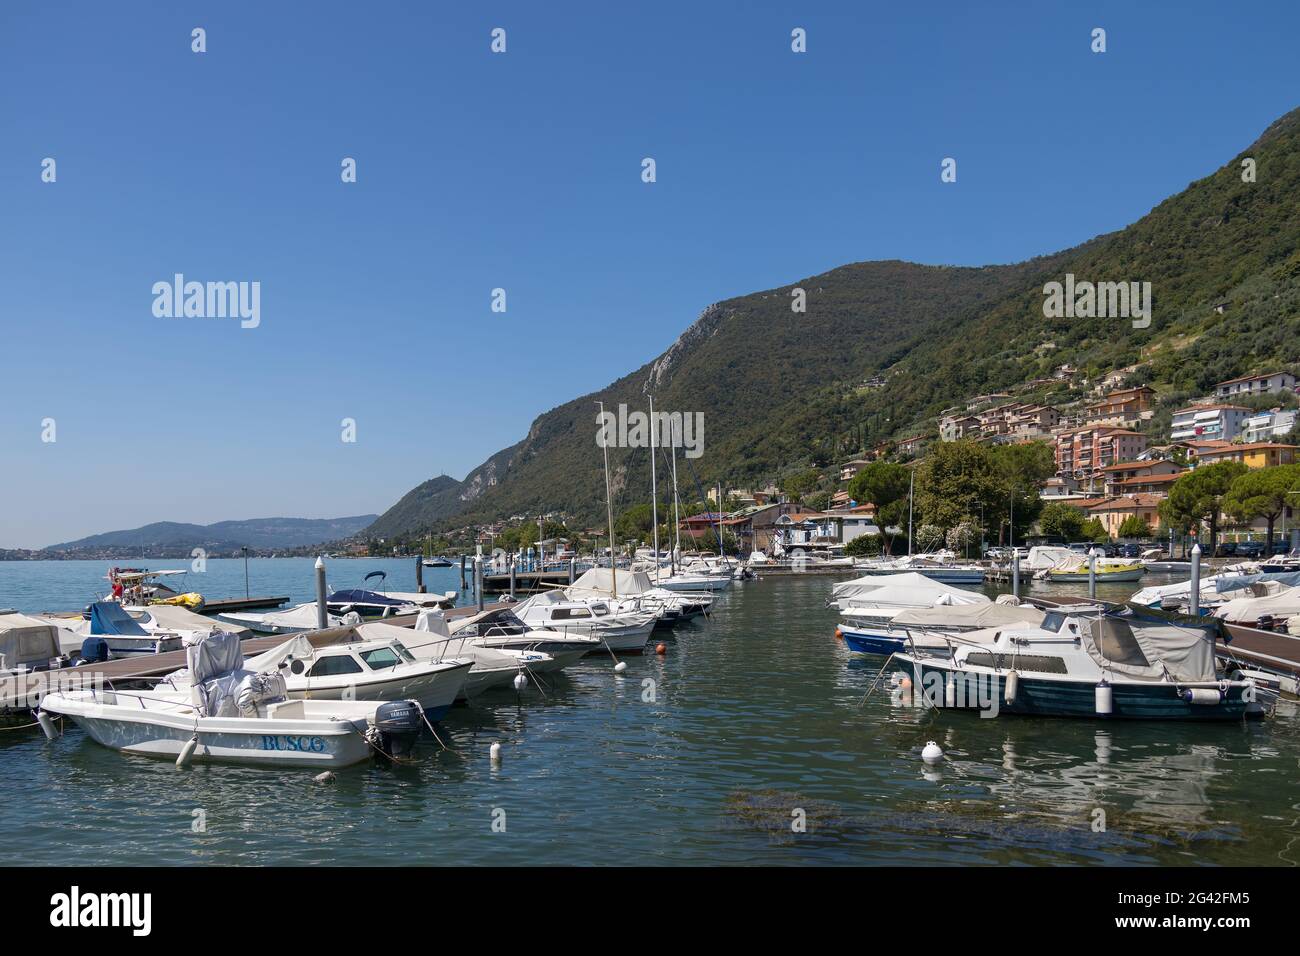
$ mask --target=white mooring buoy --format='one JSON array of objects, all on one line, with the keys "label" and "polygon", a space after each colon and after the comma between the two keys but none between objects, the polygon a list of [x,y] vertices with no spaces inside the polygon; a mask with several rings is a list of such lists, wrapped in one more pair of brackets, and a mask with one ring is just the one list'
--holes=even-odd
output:
[{"label": "white mooring buoy", "polygon": [[935,741],[929,741],[922,750],[921,755],[924,762],[928,764],[936,764],[943,760],[944,752]]},{"label": "white mooring buoy", "polygon": [[493,742],[490,746],[489,750],[490,762],[493,764],[499,764],[501,760],[501,746],[499,742]]},{"label": "white mooring buoy", "polygon": [[528,681],[527,676],[521,672],[516,674],[513,680],[513,686],[518,691],[522,691],[527,687]]},{"label": "white mooring buoy", "polygon": [[628,666],[626,662],[620,660],[615,666],[613,671],[617,674],[622,674],[627,671]]},{"label": "white mooring buoy", "polygon": [[313,781],[318,784],[326,784],[335,782],[336,778],[333,772],[327,770],[313,777]]}]

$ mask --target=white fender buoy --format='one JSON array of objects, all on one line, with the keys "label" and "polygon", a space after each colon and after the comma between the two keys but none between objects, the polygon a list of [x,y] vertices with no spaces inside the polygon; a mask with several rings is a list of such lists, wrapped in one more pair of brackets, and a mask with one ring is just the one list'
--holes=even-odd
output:
[{"label": "white fender buoy", "polygon": [[626,662],[620,661],[615,666],[613,671],[617,674],[621,674],[627,671],[628,666]]},{"label": "white fender buoy", "polygon": [[527,687],[528,681],[527,676],[522,672],[516,674],[513,680],[513,686],[518,691],[522,691]]},{"label": "white fender buoy", "polygon": [[1183,700],[1190,704],[1197,705],[1216,705],[1221,702],[1222,696],[1219,690],[1211,688],[1191,688],[1183,691]]},{"label": "white fender buoy", "polygon": [[313,781],[318,784],[326,784],[335,782],[336,778],[334,773],[331,771],[325,771],[313,777]]},{"label": "white fender buoy", "polygon": [[198,737],[196,733],[185,744],[177,758],[176,765],[179,769],[188,766],[192,759],[198,744]]},{"label": "white fender buoy", "polygon": [[1018,685],[1019,677],[1017,671],[1012,670],[1007,673],[1004,685],[1004,700],[1005,704],[1010,705],[1014,703],[1018,692]]},{"label": "white fender buoy", "polygon": [[45,711],[38,711],[36,715],[39,724],[45,736],[49,740],[54,740],[57,736],[57,729],[52,718]]},{"label": "white fender buoy", "polygon": [[493,742],[490,746],[489,750],[490,762],[493,764],[499,764],[501,760],[501,746],[499,742]]},{"label": "white fender buoy", "polygon": [[1111,714],[1113,705],[1112,689],[1108,682],[1103,678],[1101,682],[1095,686],[1095,710],[1098,715],[1106,716]]},{"label": "white fender buoy", "polygon": [[924,762],[928,764],[936,764],[943,760],[944,752],[935,741],[929,741],[922,750],[921,755]]}]

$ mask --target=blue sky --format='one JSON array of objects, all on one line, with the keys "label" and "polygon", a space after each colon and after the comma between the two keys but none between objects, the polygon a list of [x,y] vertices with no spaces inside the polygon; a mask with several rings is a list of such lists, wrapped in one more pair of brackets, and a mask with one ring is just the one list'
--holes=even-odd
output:
[{"label": "blue sky", "polygon": [[[611,381],[659,353],[711,302],[803,278],[851,261],[886,258],[957,264],[1012,262],[1122,227],[1230,158],[1296,103],[1298,4],[1075,2],[973,3],[329,4],[87,2],[0,6],[0,285],[5,387],[0,423],[0,547],[32,547],[156,520],[206,521],[276,515],[314,517],[383,511],[414,484],[442,471],[458,477],[524,434],[536,414]],[[151,286],[179,271],[194,280],[261,282],[261,326],[242,330],[236,320],[155,318]],[[940,183],[940,161],[958,159],[958,183]],[[807,29],[808,53],[790,52],[792,28]],[[357,159],[358,182],[340,182],[342,157]],[[489,52],[492,28],[506,29],[507,53]],[[1107,53],[1090,52],[1090,31],[1107,29]],[[507,289],[507,313],[489,311],[494,287]],[[192,28],[207,29],[207,53],[191,52]],[[656,159],[657,183],[641,182],[641,159]],[[357,420],[357,442],[340,441],[342,418]],[[41,182],[43,158],[56,158],[57,183]],[[43,419],[54,418],[57,441],[41,442]]]}]

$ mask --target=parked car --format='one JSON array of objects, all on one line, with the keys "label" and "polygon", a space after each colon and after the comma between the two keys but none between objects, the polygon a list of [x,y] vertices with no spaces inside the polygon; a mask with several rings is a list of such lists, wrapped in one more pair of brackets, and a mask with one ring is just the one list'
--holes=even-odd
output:
[{"label": "parked car", "polygon": [[1230,542],[1223,542],[1218,544],[1213,556],[1218,557],[1233,557],[1237,556],[1237,547],[1236,543]]},{"label": "parked car", "polygon": [[1262,557],[1264,554],[1265,548],[1263,542],[1251,541],[1237,543],[1235,548],[1237,557],[1252,559]]},{"label": "parked car", "polygon": [[1119,557],[1136,559],[1140,557],[1141,553],[1141,549],[1139,545],[1134,543],[1127,543],[1119,546],[1116,550]]}]

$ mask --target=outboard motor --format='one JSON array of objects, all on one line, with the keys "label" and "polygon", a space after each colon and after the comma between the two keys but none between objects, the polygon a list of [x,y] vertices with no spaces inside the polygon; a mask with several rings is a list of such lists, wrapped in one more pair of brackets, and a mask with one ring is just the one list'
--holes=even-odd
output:
[{"label": "outboard motor", "polygon": [[386,754],[399,759],[408,758],[413,754],[421,729],[423,721],[419,705],[412,700],[384,702],[376,711],[374,719],[374,727],[379,739],[379,745]]},{"label": "outboard motor", "polygon": [[109,660],[109,648],[106,640],[102,637],[93,636],[85,639],[82,644],[80,654],[81,663],[88,664],[102,663]]}]

